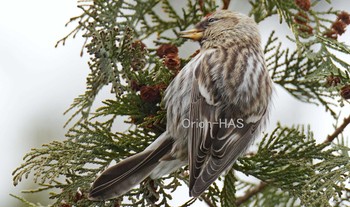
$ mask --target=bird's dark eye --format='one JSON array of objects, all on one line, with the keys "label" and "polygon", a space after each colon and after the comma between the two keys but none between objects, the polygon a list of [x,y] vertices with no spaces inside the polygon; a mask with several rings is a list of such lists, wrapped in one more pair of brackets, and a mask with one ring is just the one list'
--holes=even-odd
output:
[{"label": "bird's dark eye", "polygon": [[207,21],[211,23],[217,21],[219,19],[215,18],[209,18]]}]

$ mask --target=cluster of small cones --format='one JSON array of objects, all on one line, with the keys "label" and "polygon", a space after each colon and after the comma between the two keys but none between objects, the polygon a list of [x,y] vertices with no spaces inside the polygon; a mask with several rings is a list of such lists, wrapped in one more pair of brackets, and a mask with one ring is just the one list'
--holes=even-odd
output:
[{"label": "cluster of small cones", "polygon": [[330,29],[324,33],[325,36],[329,38],[336,39],[346,31],[346,26],[350,24],[350,17],[349,13],[343,11],[337,15],[337,17],[336,21],[332,24]]},{"label": "cluster of small cones", "polygon": [[[150,114],[146,117],[141,119],[136,117],[130,117],[130,123],[138,124],[143,122],[148,123],[144,127],[157,131],[157,126],[154,126],[159,124],[155,118],[154,112],[155,112],[154,108],[158,108],[158,104],[161,100],[162,92],[164,92],[167,87],[166,83],[161,83],[153,85],[148,85],[140,82],[136,80],[130,80],[129,84],[131,89],[136,92],[139,92],[141,100],[147,105],[145,106],[152,108]],[[178,49],[175,45],[171,44],[161,44],[156,50],[155,55],[162,59],[165,66],[175,75],[180,71],[181,67],[181,61],[178,55]],[[145,44],[140,41],[135,41],[132,45],[132,47],[141,49],[141,51],[146,50]],[[135,72],[140,70],[139,64],[132,64],[132,68]]]},{"label": "cluster of small cones", "polygon": [[[339,76],[331,75],[327,77],[326,82],[327,86],[332,87],[339,86],[337,85],[341,84],[341,78]],[[345,85],[340,89],[340,93],[341,97],[347,100],[348,99],[350,99],[350,85],[347,84]]]},{"label": "cluster of small cones", "polygon": [[[164,64],[169,70],[173,71],[175,75],[178,73],[181,67],[181,61],[178,55],[178,49],[175,45],[169,44],[162,44],[156,51],[156,55],[164,60]],[[161,98],[161,91],[165,90],[167,86],[165,84],[149,85],[145,85],[141,84],[134,80],[131,80],[130,85],[131,88],[135,91],[140,91],[142,101],[153,103],[151,102],[159,102]],[[142,49],[146,47],[143,43],[138,41],[139,42],[135,42],[135,46],[140,46]]]},{"label": "cluster of small cones", "polygon": [[[294,19],[295,23],[299,24],[298,25],[298,30],[304,34],[311,35],[313,34],[313,30],[312,26],[309,25],[310,20],[308,15],[307,13],[310,9],[311,8],[311,4],[310,0],[295,0],[295,3],[298,8],[300,8],[299,12],[295,14]],[[342,35],[345,31],[348,24],[349,26],[350,22],[350,16],[348,12],[342,11],[337,16],[337,18],[335,22],[331,25],[330,29],[329,29],[323,33],[324,36],[330,38],[337,40],[338,37]]]},{"label": "cluster of small cones", "polygon": [[175,45],[171,44],[163,44],[157,49],[156,53],[158,57],[163,58],[164,62],[164,64],[169,70],[173,71],[175,75],[178,73],[181,67],[181,61],[178,55],[178,49]]},{"label": "cluster of small cones", "polygon": [[[294,22],[298,24],[298,30],[304,34],[309,35],[313,35],[313,28],[309,24],[310,20],[308,14],[307,14],[311,7],[311,0],[295,0],[294,2],[297,7],[301,10],[295,14],[294,18]],[[332,23],[330,28],[322,34],[326,37],[337,40],[339,36],[340,36],[346,31],[346,27],[350,24],[350,14],[344,11],[342,11],[337,15],[337,19]],[[341,79],[339,76],[331,75],[326,78],[326,83],[328,87],[333,87],[337,86],[341,83]],[[346,84],[340,90],[340,94],[342,98],[346,99],[350,99],[350,85]]]}]

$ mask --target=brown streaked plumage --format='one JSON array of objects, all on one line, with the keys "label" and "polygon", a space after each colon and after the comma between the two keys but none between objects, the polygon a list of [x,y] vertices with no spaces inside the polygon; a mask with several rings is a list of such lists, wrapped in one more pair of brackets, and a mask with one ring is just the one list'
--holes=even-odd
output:
[{"label": "brown streaked plumage", "polygon": [[96,180],[91,189],[89,198],[93,200],[103,200],[120,196],[149,176],[154,179],[174,171],[184,165],[189,164],[190,176],[189,188],[191,196],[199,196],[225,171],[232,166],[235,161],[247,148],[259,134],[260,130],[267,120],[272,91],[272,82],[266,69],[264,58],[260,43],[260,39],[256,24],[252,19],[242,14],[226,11],[218,11],[203,19],[194,29],[181,34],[185,38],[190,38],[200,42],[201,48],[200,52],[185,66],[168,87],[164,99],[167,109],[167,130],[153,143],[144,151],[126,159],[102,173]]}]

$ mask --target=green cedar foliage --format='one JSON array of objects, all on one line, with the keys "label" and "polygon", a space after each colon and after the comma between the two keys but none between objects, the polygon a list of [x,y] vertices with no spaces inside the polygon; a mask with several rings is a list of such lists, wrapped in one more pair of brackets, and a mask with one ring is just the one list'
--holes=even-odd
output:
[{"label": "green cedar foliage", "polygon": [[[87,200],[86,196],[90,185],[97,175],[111,164],[143,150],[147,146],[165,130],[166,121],[165,110],[161,99],[167,86],[179,71],[191,57],[184,59],[179,58],[177,49],[186,41],[178,37],[178,32],[189,28],[207,14],[217,9],[221,2],[212,0],[200,1],[185,0],[181,1],[159,0],[96,0],[79,2],[82,14],[71,19],[68,24],[75,24],[76,28],[56,44],[65,44],[68,38],[82,35],[86,40],[82,50],[90,56],[86,92],[75,99],[68,111],[73,114],[66,124],[72,125],[66,135],[65,141],[55,141],[33,150],[24,156],[24,163],[13,172],[15,185],[31,175],[39,187],[25,192],[32,193],[48,190],[54,206],[170,206],[169,202],[172,198],[172,192],[188,182],[188,171],[185,167],[159,180],[146,180],[121,198],[103,202],[94,202]],[[273,132],[264,136],[256,153],[240,158],[229,172],[213,185],[200,197],[184,202],[182,206],[190,206],[198,199],[211,206],[350,206],[350,188],[344,184],[349,181],[350,162],[347,149],[342,142],[337,144],[328,142],[317,144],[311,131],[303,126],[278,126]],[[268,68],[274,82],[282,87],[298,100],[322,106],[338,121],[335,108],[348,103],[345,99],[350,69],[349,64],[335,55],[334,51],[350,55],[350,48],[337,40],[346,25],[338,22],[347,22],[345,13],[331,9],[331,1],[325,1],[328,7],[326,11],[315,9],[320,1],[296,0],[252,0],[245,4],[251,7],[250,15],[259,23],[274,15],[278,15],[281,22],[286,22],[294,35],[286,37],[296,45],[295,49],[283,49],[283,42],[276,37],[274,29],[264,47]],[[102,106],[95,111],[91,109],[97,95],[105,87],[109,88],[114,98],[102,101]],[[130,124],[129,130],[122,132],[114,130],[115,120],[122,116],[129,118],[125,121]],[[260,184],[249,183],[237,175],[237,171],[261,180]],[[17,196],[13,196],[29,206],[39,206]],[[182,4],[182,8],[179,12],[173,5]],[[152,41],[154,45],[144,45],[145,40]],[[219,187],[218,182],[222,182],[223,187]],[[247,193],[242,196],[238,192]]]}]

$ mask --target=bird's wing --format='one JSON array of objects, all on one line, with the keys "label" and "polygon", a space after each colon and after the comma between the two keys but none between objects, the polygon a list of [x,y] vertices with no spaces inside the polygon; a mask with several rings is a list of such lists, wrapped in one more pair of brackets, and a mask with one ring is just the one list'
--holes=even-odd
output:
[{"label": "bird's wing", "polygon": [[[230,87],[224,86],[225,80],[228,76],[223,72],[233,57],[225,57],[225,59],[219,59],[223,51],[208,51],[198,55],[204,55],[194,70],[194,79],[191,94],[191,104],[190,113],[191,129],[189,135],[189,157],[190,179],[190,195],[196,197],[205,191],[207,187],[215,181],[220,175],[224,171],[231,166],[241,153],[245,151],[251,141],[264,113],[257,114],[257,119],[245,121],[247,114],[243,113],[240,106],[232,100],[228,100],[227,90],[234,90],[234,84]],[[231,68],[231,72],[240,68]],[[243,64],[239,67],[248,67]]]}]

